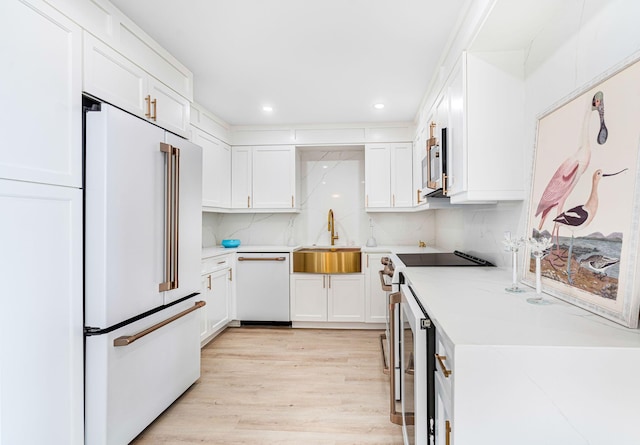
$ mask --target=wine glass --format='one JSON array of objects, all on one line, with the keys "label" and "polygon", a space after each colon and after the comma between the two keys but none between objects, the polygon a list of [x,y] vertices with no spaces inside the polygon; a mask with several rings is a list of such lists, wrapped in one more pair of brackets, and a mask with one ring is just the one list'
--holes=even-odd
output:
[{"label": "wine glass", "polygon": [[547,255],[553,245],[551,237],[541,237],[536,239],[532,237],[528,241],[531,251],[532,256],[535,258],[536,291],[535,297],[527,298],[528,303],[541,305],[550,304],[550,301],[543,298],[542,296],[541,273],[541,259]]},{"label": "wine glass", "polygon": [[512,238],[509,234],[509,237],[503,240],[504,245],[508,248],[512,255],[512,283],[510,287],[505,288],[506,291],[513,293],[520,293],[526,291],[519,287],[517,281],[517,260],[519,248],[525,243],[525,239],[522,237],[516,238]]}]

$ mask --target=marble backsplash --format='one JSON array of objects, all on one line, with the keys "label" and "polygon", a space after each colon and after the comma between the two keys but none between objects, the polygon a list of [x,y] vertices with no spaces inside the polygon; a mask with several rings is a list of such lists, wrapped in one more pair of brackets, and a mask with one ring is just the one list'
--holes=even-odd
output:
[{"label": "marble backsplash", "polygon": [[330,235],[327,229],[329,208],[334,210],[336,232],[340,235],[335,245],[350,246],[365,245],[372,231],[378,245],[417,245],[420,239],[430,245],[435,244],[435,213],[431,211],[411,213],[366,213],[364,207],[364,148],[360,146],[336,149],[306,149],[300,152],[300,193],[301,211],[297,214],[280,213],[234,214],[203,213],[203,247],[218,245],[223,238],[239,238],[244,245],[330,245]]}]

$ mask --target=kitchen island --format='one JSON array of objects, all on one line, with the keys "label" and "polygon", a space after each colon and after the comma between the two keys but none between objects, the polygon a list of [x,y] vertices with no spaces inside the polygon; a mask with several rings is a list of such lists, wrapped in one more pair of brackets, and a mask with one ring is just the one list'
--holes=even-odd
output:
[{"label": "kitchen island", "polygon": [[636,425],[640,395],[637,372],[640,368],[640,331],[626,328],[548,295],[549,305],[532,305],[525,301],[535,293],[533,289],[521,294],[510,294],[503,289],[510,283],[510,273],[496,268],[435,268],[413,267],[404,269],[405,278],[436,326],[438,353],[446,356],[446,365],[451,374],[447,377],[438,376],[442,368],[437,366],[436,398],[449,419],[454,445],[483,444],[563,444],[638,444],[640,440]]}]

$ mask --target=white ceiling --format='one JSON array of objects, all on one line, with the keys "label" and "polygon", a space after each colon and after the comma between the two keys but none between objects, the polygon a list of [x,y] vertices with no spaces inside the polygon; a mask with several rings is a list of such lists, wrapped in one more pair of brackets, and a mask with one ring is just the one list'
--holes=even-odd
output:
[{"label": "white ceiling", "polygon": [[[114,4],[194,73],[194,100],[231,125],[264,125],[381,122],[406,122],[414,119],[427,88],[437,72],[438,63],[468,0],[138,0],[111,0]],[[379,102],[386,104],[384,110],[375,110],[372,105]],[[273,106],[273,113],[262,112],[263,105]]]}]

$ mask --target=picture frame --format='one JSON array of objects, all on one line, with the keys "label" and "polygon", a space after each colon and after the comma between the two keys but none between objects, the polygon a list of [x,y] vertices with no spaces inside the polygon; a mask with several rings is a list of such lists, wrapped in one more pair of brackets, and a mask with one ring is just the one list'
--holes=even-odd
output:
[{"label": "picture frame", "polygon": [[[592,312],[629,328],[637,328],[640,311],[640,297],[638,278],[640,263],[637,259],[640,234],[640,186],[638,178],[640,170],[640,61],[637,57],[609,71],[570,95],[538,117],[529,203],[526,215],[527,238],[551,237],[553,244],[541,262],[543,292]],[[525,249],[523,283],[535,287],[535,263],[528,243]]]}]

